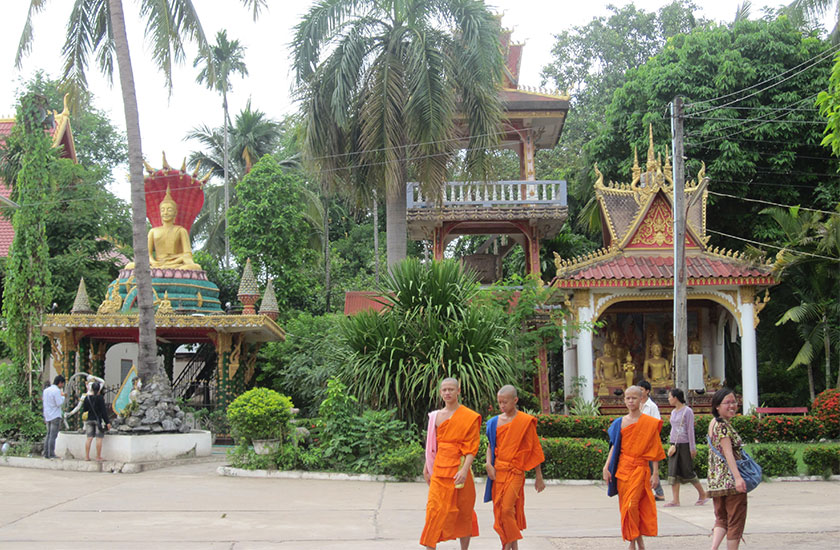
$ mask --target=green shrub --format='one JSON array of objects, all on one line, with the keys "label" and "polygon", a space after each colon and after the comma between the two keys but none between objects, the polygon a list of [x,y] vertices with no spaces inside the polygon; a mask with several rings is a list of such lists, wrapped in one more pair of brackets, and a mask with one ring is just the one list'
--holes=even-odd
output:
[{"label": "green shrub", "polygon": [[536,415],[538,435],[547,438],[568,437],[577,438],[586,438],[608,440],[607,431],[615,416],[575,416],[548,414]]},{"label": "green shrub", "polygon": [[424,462],[424,449],[416,440],[411,442],[401,445],[385,452],[380,461],[383,473],[394,476],[401,480],[410,480],[421,474]]},{"label": "green shrub", "polygon": [[791,446],[772,444],[758,444],[756,445],[751,445],[748,451],[753,458],[762,468],[764,475],[773,477],[784,476],[793,476],[798,474],[798,470],[795,455],[795,449]]},{"label": "green shrub", "polygon": [[825,434],[822,436],[829,439],[835,439],[840,437],[840,390],[836,389],[826,389],[816,397],[811,407],[812,415],[822,421],[825,427]]},{"label": "green shrub", "polygon": [[809,475],[819,475],[828,476],[834,474],[840,474],[840,445],[834,444],[821,444],[806,447],[803,452],[803,462],[806,464]]},{"label": "green shrub", "polygon": [[603,468],[608,453],[609,445],[601,439],[579,438],[541,438],[541,442],[546,459],[543,465],[543,473],[546,478],[559,479],[601,479]]},{"label": "green shrub", "polygon": [[289,421],[291,417],[292,402],[288,397],[266,388],[254,388],[237,397],[227,408],[227,416],[234,437],[241,441],[250,442],[256,439],[270,439],[281,438],[289,432]]},{"label": "green shrub", "polygon": [[27,390],[18,375],[18,370],[12,363],[4,362],[0,364],[0,436],[21,439],[29,441],[38,441],[43,439],[45,435],[45,425],[41,412],[41,395],[35,390],[31,404],[27,394]]}]

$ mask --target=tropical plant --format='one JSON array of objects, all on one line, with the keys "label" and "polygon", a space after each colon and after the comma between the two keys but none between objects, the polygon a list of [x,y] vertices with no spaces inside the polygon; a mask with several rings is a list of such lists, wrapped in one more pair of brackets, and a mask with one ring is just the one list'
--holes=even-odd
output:
[{"label": "tropical plant", "polygon": [[[249,75],[243,59],[245,48],[241,46],[238,40],[228,41],[226,30],[222,29],[216,34],[216,43],[201,53],[194,61],[194,67],[204,65],[196,79],[198,83],[205,83],[209,89],[217,91],[222,94],[223,118],[223,160],[224,194],[224,217],[229,209],[228,150],[228,131],[230,124],[228,112],[228,102],[227,93],[232,89],[231,76],[235,73],[239,73],[242,77]],[[229,267],[229,259],[230,253],[229,238],[226,231],[224,233],[225,251],[224,255],[225,267]]]},{"label": "tropical plant", "polygon": [[503,310],[475,303],[474,299],[480,290],[474,274],[463,269],[459,263],[451,260],[424,265],[418,260],[409,258],[393,266],[391,273],[384,275],[380,301],[386,306],[383,312],[362,312],[346,319],[342,327],[342,340],[349,354],[342,366],[341,377],[352,394],[358,396],[361,402],[373,408],[396,408],[398,417],[418,423],[437,401],[439,380],[452,375],[461,381],[463,403],[475,408],[492,403],[498,388],[520,377],[520,367],[510,360],[507,317]]},{"label": "tropical plant", "polygon": [[[75,0],[67,27],[67,38],[63,48],[64,60],[64,79],[73,90],[84,90],[87,86],[85,75],[90,56],[95,56],[102,71],[111,78],[116,61],[123,96],[128,142],[128,151],[131,191],[133,242],[135,257],[135,275],[138,292],[138,370],[142,379],[148,380],[158,371],[153,298],[146,232],[146,218],[144,183],[139,117],[122,0]],[[153,49],[152,57],[163,73],[167,87],[171,90],[173,61],[183,59],[185,39],[195,41],[201,50],[209,47],[191,0],[174,0],[164,3],[151,0],[141,0],[139,13],[146,21],[146,31]],[[32,16],[46,8],[46,0],[31,0],[15,60],[16,67],[20,68],[24,57],[31,49],[33,37]],[[255,19],[267,0],[242,0],[243,4],[252,8]]]},{"label": "tropical plant", "polygon": [[794,0],[781,11],[793,18],[796,23],[802,26],[809,25],[814,26],[819,25],[823,16],[833,12],[835,25],[829,32],[829,37],[832,42],[836,43],[840,42],[840,1],[836,0]]},{"label": "tropical plant", "polygon": [[813,402],[815,395],[812,364],[821,351],[824,355],[826,388],[831,387],[831,350],[833,341],[836,352],[840,353],[840,297],[836,294],[840,284],[840,240],[836,240],[837,227],[840,223],[834,215],[826,222],[822,214],[797,208],[785,209],[775,207],[764,210],[782,229],[784,236],[781,244],[787,248],[778,254],[774,265],[777,275],[791,284],[793,294],[799,303],[789,308],[778,321],[777,326],[791,321],[796,322],[796,329],[803,343],[789,368],[805,365],[808,372],[810,397]]},{"label": "tropical plant", "polygon": [[[406,256],[406,177],[411,166],[430,197],[435,196],[447,178],[448,167],[459,144],[467,144],[467,166],[472,177],[484,178],[488,167],[486,149],[495,145],[502,112],[498,91],[503,70],[498,21],[481,0],[457,0],[394,2],[344,0],[316,2],[296,27],[293,64],[297,83],[301,88],[304,134],[303,147],[308,162],[326,179],[325,186],[331,188],[356,182],[385,192],[388,262],[390,267]],[[460,139],[456,130],[456,111],[466,116]]]}]

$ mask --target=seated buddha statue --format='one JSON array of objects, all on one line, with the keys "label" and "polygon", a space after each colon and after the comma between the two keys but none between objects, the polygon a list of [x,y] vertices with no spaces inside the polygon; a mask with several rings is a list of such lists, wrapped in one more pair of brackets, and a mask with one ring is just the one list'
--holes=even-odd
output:
[{"label": "seated buddha statue", "polygon": [[[719,378],[713,378],[710,374],[708,361],[704,355],[703,358],[703,373],[705,388],[710,390],[720,388],[721,382]],[[689,354],[698,354],[702,355],[702,346],[700,340],[694,339],[689,342]]]},{"label": "seated buddha statue", "polygon": [[619,330],[615,329],[610,331],[609,336],[610,343],[612,344],[613,350],[613,356],[618,359],[619,363],[626,355],[629,351],[628,347],[626,346],[621,337]]},{"label": "seated buddha statue", "polygon": [[662,356],[662,345],[655,341],[651,346],[651,357],[644,362],[643,371],[645,378],[649,380],[652,386],[663,387],[668,384],[670,376],[670,364],[668,360]]},{"label": "seated buddha statue", "polygon": [[[189,235],[188,231],[183,227],[174,223],[177,213],[177,205],[171,196],[168,187],[166,194],[160,204],[161,226],[151,228],[148,234],[148,244],[150,264],[151,268],[163,269],[201,270],[201,266],[193,261]],[[135,268],[135,262],[125,265],[125,269],[131,269]]]},{"label": "seated buddha statue", "polygon": [[602,355],[596,359],[595,366],[596,377],[599,381],[606,382],[612,382],[621,381],[621,377],[619,373],[620,367],[619,360],[613,356],[614,349],[610,341],[604,342],[604,350]]}]

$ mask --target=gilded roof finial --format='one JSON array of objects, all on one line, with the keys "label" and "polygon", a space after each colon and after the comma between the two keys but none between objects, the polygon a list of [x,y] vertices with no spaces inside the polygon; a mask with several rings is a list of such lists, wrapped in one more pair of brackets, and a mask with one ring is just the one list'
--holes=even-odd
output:
[{"label": "gilded roof finial", "polygon": [[168,163],[165,154],[165,152],[162,152],[162,163],[163,169],[167,171],[171,169],[171,167]]},{"label": "gilded roof finial", "polygon": [[149,175],[154,174],[155,170],[144,158],[143,163],[146,170]]},{"label": "gilded roof finial", "polygon": [[656,167],[656,163],[654,151],[654,145],[652,127],[652,123],[649,126],[649,147],[647,157],[646,171],[651,172],[655,171]]},{"label": "gilded roof finial", "polygon": [[197,178],[201,164],[201,160],[198,160],[194,172],[193,170],[192,176],[195,178]]},{"label": "gilded roof finial", "polygon": [[604,181],[604,177],[603,175],[598,168],[597,163],[595,163],[594,166],[594,170],[597,177],[597,179],[595,183],[595,187],[603,187]]},{"label": "gilded roof finial", "polygon": [[183,173],[186,173],[186,157],[184,157],[180,171]]}]

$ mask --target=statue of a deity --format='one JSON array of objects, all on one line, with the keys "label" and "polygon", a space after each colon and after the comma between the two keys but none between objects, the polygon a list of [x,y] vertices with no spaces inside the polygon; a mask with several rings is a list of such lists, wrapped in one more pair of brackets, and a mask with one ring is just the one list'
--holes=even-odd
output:
[{"label": "statue of a deity", "polygon": [[664,387],[668,383],[670,376],[670,363],[667,358],[662,357],[663,346],[658,342],[654,342],[651,346],[651,357],[644,362],[643,371],[645,378],[649,380],[652,386]]},{"label": "statue of a deity", "polygon": [[[167,187],[166,195],[160,203],[160,216],[162,224],[151,229],[148,234],[148,244],[150,264],[152,268],[169,269],[201,270],[200,266],[193,261],[189,235],[188,231],[183,227],[174,223],[177,215],[177,206],[170,193],[169,187]],[[135,265],[133,261],[124,267],[127,269],[133,269]]]},{"label": "statue of a deity", "polygon": [[603,382],[619,382],[623,379],[620,374],[620,363],[614,353],[614,347],[610,341],[604,342],[604,350],[602,355],[596,359],[595,365],[596,379]]},{"label": "statue of a deity", "polygon": [[[708,361],[704,355],[703,357],[703,372],[704,382],[706,389],[716,389],[720,387],[721,383],[720,379],[711,377],[709,369]],[[700,340],[694,339],[689,342],[689,354],[698,354],[702,355],[702,346]]]},{"label": "statue of a deity", "polygon": [[625,359],[625,362],[622,367],[624,372],[625,389],[630,387],[634,385],[635,371],[636,366],[632,359],[632,355],[628,352]]},{"label": "statue of a deity", "polygon": [[615,328],[610,331],[609,336],[610,343],[612,344],[613,350],[613,357],[617,358],[620,363],[621,358],[624,358],[629,351],[628,347],[624,343],[621,338],[621,334],[617,328]]}]

